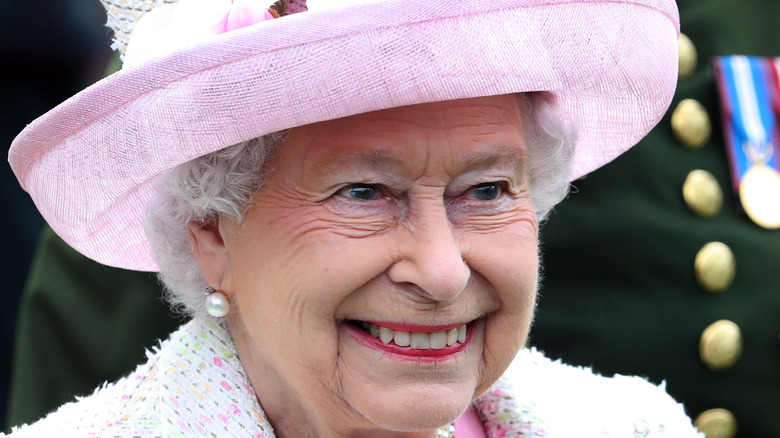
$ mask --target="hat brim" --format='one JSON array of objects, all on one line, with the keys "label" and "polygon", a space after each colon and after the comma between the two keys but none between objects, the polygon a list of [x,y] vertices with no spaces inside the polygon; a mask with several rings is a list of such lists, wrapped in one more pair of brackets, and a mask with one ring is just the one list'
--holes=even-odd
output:
[{"label": "hat brim", "polygon": [[615,158],[643,137],[661,118],[671,101],[677,78],[677,43],[679,20],[673,0],[617,2],[587,1],[534,1],[416,0],[412,1],[382,1],[319,12],[303,12],[219,35],[208,41],[116,73],[89,87],[29,125],[14,141],[8,157],[15,174],[52,228],[79,252],[106,265],[145,271],[158,270],[143,229],[144,210],[153,193],[151,182],[160,173],[199,156],[270,132],[370,111],[429,102],[533,91],[551,91],[562,116],[577,120],[580,127],[571,180]]}]

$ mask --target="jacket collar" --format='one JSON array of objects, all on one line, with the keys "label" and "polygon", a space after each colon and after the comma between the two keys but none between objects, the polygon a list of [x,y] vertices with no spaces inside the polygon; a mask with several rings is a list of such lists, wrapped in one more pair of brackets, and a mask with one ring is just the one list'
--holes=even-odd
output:
[{"label": "jacket collar", "polygon": [[[235,347],[224,323],[209,319],[196,319],[187,324],[170,338],[157,353],[159,357],[158,379],[159,395],[159,412],[164,435],[173,437],[199,435],[230,436],[251,436],[259,438],[273,438],[274,434],[240,362]],[[515,389],[509,379],[503,377],[476,401],[476,406],[489,438],[540,437],[547,436],[545,423],[534,413],[535,403],[528,401],[522,401],[517,398]]]}]

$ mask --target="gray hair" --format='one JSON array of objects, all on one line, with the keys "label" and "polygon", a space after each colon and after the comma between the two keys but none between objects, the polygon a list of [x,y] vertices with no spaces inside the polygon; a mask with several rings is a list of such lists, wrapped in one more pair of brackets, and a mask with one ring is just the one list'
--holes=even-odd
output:
[{"label": "gray hair", "polygon": [[[265,165],[266,159],[277,151],[285,132],[277,132],[237,144],[179,165],[159,177],[157,181],[157,194],[147,210],[147,235],[160,269],[159,277],[165,287],[167,299],[176,310],[198,317],[205,317],[205,290],[208,286],[191,249],[187,227],[190,222],[208,224],[221,216],[237,223],[242,222],[244,214],[251,205],[254,195],[267,178],[269,171]],[[569,189],[568,179],[575,144],[576,130],[572,124],[562,120],[549,102],[547,93],[517,94],[522,113],[529,116],[525,130],[528,155],[527,162],[532,204],[540,222],[544,220],[555,205],[565,198]]]}]

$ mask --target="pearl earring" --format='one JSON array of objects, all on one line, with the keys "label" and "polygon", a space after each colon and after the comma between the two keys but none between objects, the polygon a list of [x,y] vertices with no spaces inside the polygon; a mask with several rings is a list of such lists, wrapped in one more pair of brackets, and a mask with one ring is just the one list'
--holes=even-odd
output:
[{"label": "pearl earring", "polygon": [[223,317],[228,314],[230,307],[229,299],[222,291],[218,291],[211,287],[206,287],[205,294],[207,295],[206,302],[206,310],[211,316],[218,317]]}]

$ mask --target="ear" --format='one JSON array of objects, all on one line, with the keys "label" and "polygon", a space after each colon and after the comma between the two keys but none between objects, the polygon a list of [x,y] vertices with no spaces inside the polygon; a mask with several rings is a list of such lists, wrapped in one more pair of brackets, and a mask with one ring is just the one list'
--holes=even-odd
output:
[{"label": "ear", "polygon": [[228,220],[222,218],[218,218],[206,224],[191,222],[187,226],[189,234],[190,245],[202,273],[210,286],[229,295],[233,294],[231,244],[234,234],[235,224]]}]

